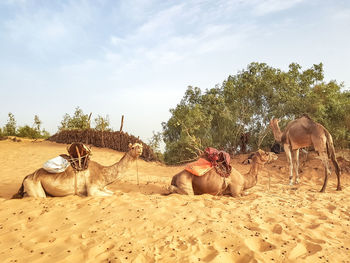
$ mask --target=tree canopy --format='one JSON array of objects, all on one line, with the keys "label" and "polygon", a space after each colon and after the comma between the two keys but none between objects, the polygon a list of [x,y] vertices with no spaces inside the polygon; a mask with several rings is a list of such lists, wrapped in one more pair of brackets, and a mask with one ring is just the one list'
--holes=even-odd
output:
[{"label": "tree canopy", "polygon": [[83,110],[78,107],[77,106],[74,113],[71,117],[67,112],[64,116],[62,121],[61,122],[61,126],[57,128],[59,128],[59,130],[63,130],[67,129],[69,130],[76,129],[80,129],[82,130],[90,128],[90,122],[91,114],[84,114]]},{"label": "tree canopy", "polygon": [[189,86],[180,102],[175,109],[170,109],[171,117],[167,122],[162,123],[163,130],[162,134],[165,145],[164,159],[168,163],[175,163],[196,158],[205,147],[212,146],[232,153],[240,150],[241,138],[242,134],[249,134],[248,147],[252,150],[271,146],[274,140],[270,129],[268,125],[270,120],[274,117],[280,118],[282,127],[289,121],[299,117],[303,114],[307,114],[312,118],[326,127],[332,135],[335,142],[336,147],[350,147],[350,92],[343,89],[343,84],[339,84],[335,81],[325,82],[322,63],[313,65],[310,69],[303,70],[299,64],[295,63],[290,64],[286,72],[263,63],[250,63],[246,68],[235,75],[231,75],[220,85],[208,90],[203,91],[197,87]]}]

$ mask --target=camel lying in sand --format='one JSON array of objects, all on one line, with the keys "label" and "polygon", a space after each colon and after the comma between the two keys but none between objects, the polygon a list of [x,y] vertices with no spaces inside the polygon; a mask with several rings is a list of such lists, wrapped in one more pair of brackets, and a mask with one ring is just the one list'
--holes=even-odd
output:
[{"label": "camel lying in sand", "polygon": [[325,168],[325,180],[321,192],[325,191],[328,179],[328,177],[331,173],[328,161],[328,157],[331,158],[338,179],[337,190],[341,190],[340,175],[340,169],[335,156],[335,152],[332,137],[328,131],[320,124],[315,122],[306,115],[298,119],[292,121],[288,123],[283,133],[281,131],[278,124],[279,120],[277,119],[272,119],[270,123],[274,136],[275,140],[283,144],[289,166],[289,173],[290,185],[293,185],[293,169],[294,167],[295,179],[295,183],[298,183],[299,177],[298,173],[299,161],[299,149],[304,147],[313,146],[320,156],[320,158]]},{"label": "camel lying in sand", "polygon": [[168,189],[171,193],[175,193],[191,195],[198,194],[208,194],[217,195],[230,194],[235,197],[242,195],[244,191],[256,185],[258,178],[257,178],[259,169],[267,162],[277,159],[277,155],[271,152],[266,152],[262,150],[258,150],[252,157],[252,164],[250,170],[247,174],[243,175],[233,168],[229,177],[225,178],[218,174],[215,169],[212,169],[202,176],[196,176],[185,170],[182,171],[174,176]]},{"label": "camel lying in sand", "polygon": [[25,177],[19,191],[11,198],[21,198],[25,196],[38,197],[44,197],[49,196],[60,197],[70,195],[105,196],[110,196],[114,193],[105,187],[118,179],[120,174],[124,172],[142,153],[143,148],[142,144],[136,143],[132,145],[129,145],[130,149],[119,161],[111,166],[103,166],[94,161],[90,161],[89,166],[86,170],[80,171],[75,171],[70,165],[65,172],[55,174],[48,172],[42,168],[38,169],[33,173]]}]

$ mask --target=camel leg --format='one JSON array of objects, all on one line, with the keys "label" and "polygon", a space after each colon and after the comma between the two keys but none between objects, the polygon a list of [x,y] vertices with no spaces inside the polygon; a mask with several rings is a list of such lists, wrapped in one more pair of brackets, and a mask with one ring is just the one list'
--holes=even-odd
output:
[{"label": "camel leg", "polygon": [[335,154],[333,154],[332,156],[331,154],[331,159],[333,164],[335,168],[335,172],[337,176],[337,189],[335,190],[340,191],[342,190],[340,181],[340,177],[341,177],[339,165],[335,157]]},{"label": "camel leg", "polygon": [[169,190],[174,190],[172,191],[179,194],[188,195],[194,195],[194,192],[192,186],[192,182],[178,182],[180,183],[176,186],[171,185],[172,189],[169,188]]},{"label": "camel leg", "polygon": [[28,178],[23,182],[24,188],[24,192],[26,192],[28,196],[35,197],[39,197],[46,198],[46,194],[41,184],[40,180],[34,180],[30,178]]},{"label": "camel leg", "polygon": [[284,148],[288,164],[289,164],[289,185],[293,185],[293,167],[291,151],[291,147],[289,145],[285,144],[284,143]]},{"label": "camel leg", "polygon": [[298,171],[299,167],[299,149],[297,149],[292,151],[292,160],[295,176],[295,184],[299,184],[299,169]]},{"label": "camel leg", "polygon": [[108,189],[106,188],[108,187],[104,187],[103,190],[105,192],[113,195],[114,193],[114,192]]},{"label": "camel leg", "polygon": [[323,152],[319,154],[321,155],[320,156],[325,169],[325,178],[323,186],[321,190],[319,191],[321,192],[325,192],[326,186],[327,186],[328,178],[328,177],[331,173],[329,166],[328,158],[327,153]]},{"label": "camel leg", "polygon": [[194,195],[194,193],[192,185],[192,176],[191,174],[183,173],[181,174],[179,174],[174,177],[171,184],[168,189],[171,193],[176,193],[186,195]]},{"label": "camel leg", "polygon": [[91,186],[87,187],[87,196],[112,196],[114,193],[113,192],[111,193],[104,191],[100,190],[97,186]]},{"label": "camel leg", "polygon": [[246,192],[242,192],[243,187],[241,185],[229,184],[229,186],[230,192],[232,197],[238,197],[242,194],[243,195],[248,195],[248,193]]},{"label": "camel leg", "polygon": [[194,189],[187,189],[187,186],[185,189],[181,187],[173,186],[175,185],[170,185],[168,188],[168,189],[171,193],[175,193],[185,195],[194,195],[193,190]]}]

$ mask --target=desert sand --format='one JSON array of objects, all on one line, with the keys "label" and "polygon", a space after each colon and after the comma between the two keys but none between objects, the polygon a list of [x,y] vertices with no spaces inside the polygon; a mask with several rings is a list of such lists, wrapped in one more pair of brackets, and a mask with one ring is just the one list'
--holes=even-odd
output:
[{"label": "desert sand", "polygon": [[[307,162],[302,162],[301,184],[296,187],[289,187],[284,154],[279,154],[279,160],[265,166],[260,174],[258,184],[250,190],[250,194],[240,198],[204,195],[198,196],[162,195],[174,174],[183,169],[185,166],[167,166],[157,163],[151,163],[140,160],[116,182],[109,187],[116,194],[111,197],[83,197],[73,196],[41,199],[29,198],[14,200],[9,199],[18,189],[25,175],[31,173],[41,166],[45,161],[65,152],[67,145],[48,142],[34,142],[27,140],[16,142],[6,140],[0,142],[0,262],[262,262],[350,262],[350,200],[349,173],[342,173],[342,191],[336,191],[336,177],[333,172],[325,193],[319,193],[324,179],[323,168],[320,161],[310,153]],[[124,154],[108,149],[92,147],[92,159],[104,165],[110,165],[119,160]],[[233,158],[232,165],[243,174],[249,170],[249,166],[241,163],[248,155],[239,155]],[[139,185],[137,185],[137,173],[139,178]]]}]

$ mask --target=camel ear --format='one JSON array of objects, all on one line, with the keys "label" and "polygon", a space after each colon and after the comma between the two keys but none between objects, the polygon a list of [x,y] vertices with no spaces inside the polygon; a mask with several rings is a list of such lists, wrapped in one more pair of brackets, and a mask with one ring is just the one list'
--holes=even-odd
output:
[{"label": "camel ear", "polygon": [[267,155],[268,157],[268,153],[260,149],[259,148],[257,152],[256,152],[260,160],[262,160],[266,158]]},{"label": "camel ear", "polygon": [[258,149],[257,153],[261,156],[266,152],[262,151],[264,150]]}]

